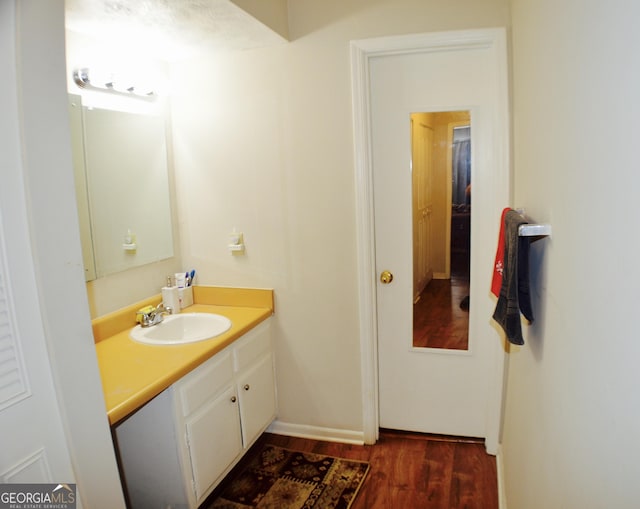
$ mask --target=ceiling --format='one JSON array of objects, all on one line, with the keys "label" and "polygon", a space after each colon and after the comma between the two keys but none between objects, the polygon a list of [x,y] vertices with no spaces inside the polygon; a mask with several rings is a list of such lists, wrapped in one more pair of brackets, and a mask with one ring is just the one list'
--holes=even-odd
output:
[{"label": "ceiling", "polygon": [[145,53],[153,57],[171,61],[190,57],[198,53],[205,52],[247,49],[281,43],[284,39],[229,0],[66,0],[65,4],[67,29],[114,45]]}]

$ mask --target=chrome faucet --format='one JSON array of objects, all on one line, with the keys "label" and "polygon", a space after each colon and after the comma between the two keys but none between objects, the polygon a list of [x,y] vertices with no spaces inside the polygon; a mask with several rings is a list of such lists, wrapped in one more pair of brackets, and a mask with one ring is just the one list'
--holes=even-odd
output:
[{"label": "chrome faucet", "polygon": [[162,322],[165,314],[172,314],[172,307],[165,307],[161,302],[157,307],[146,313],[142,312],[137,313],[140,318],[139,322],[142,328],[154,326]]}]

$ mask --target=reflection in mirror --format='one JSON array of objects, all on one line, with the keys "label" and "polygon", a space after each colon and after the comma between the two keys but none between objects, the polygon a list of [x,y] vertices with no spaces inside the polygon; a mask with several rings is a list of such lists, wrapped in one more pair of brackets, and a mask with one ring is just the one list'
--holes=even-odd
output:
[{"label": "reflection in mirror", "polygon": [[470,241],[471,209],[471,120],[469,111],[411,113],[412,208],[413,218],[413,346],[454,350],[468,350]]},{"label": "reflection in mirror", "polygon": [[173,243],[164,119],[161,115],[130,113],[112,110],[83,107],[79,96],[71,96],[70,104],[71,131],[83,254],[87,281],[173,256]]}]

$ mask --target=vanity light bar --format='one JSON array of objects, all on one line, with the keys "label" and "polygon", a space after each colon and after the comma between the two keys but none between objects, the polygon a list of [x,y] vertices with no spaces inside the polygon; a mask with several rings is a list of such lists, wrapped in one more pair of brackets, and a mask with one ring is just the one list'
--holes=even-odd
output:
[{"label": "vanity light bar", "polygon": [[120,89],[116,87],[115,81],[110,81],[103,84],[96,84],[91,82],[88,68],[81,68],[73,71],[73,78],[75,83],[80,87],[86,89],[112,93],[144,100],[154,101],[157,97],[154,91],[139,91],[133,86],[129,86],[123,89]]}]

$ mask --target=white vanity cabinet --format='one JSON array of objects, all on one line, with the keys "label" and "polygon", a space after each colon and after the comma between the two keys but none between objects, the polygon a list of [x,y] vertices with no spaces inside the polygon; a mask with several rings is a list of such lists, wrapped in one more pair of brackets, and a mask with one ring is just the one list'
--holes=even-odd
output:
[{"label": "white vanity cabinet", "polygon": [[247,334],[244,340],[235,347],[233,352],[236,389],[238,396],[240,419],[243,443],[245,449],[250,446],[274,419],[276,406],[273,356],[270,336],[267,329],[266,333]]},{"label": "white vanity cabinet", "polygon": [[274,419],[276,411],[274,368],[270,331],[270,320],[266,320],[167,389],[114,429],[120,456],[122,474],[131,509],[161,508],[184,509],[198,507]]},{"label": "white vanity cabinet", "polygon": [[240,419],[232,366],[232,351],[224,351],[180,380],[171,388],[174,392],[175,420],[179,438],[179,451],[183,468],[185,487],[193,492],[192,500],[200,501],[215,481],[220,477],[242,452],[243,448]]}]

